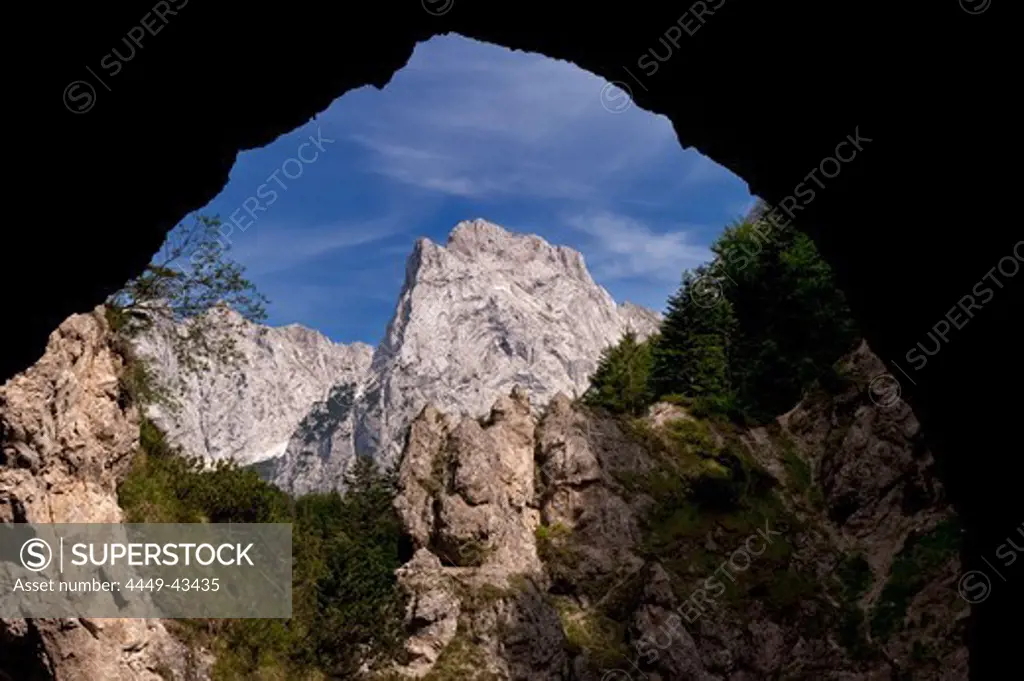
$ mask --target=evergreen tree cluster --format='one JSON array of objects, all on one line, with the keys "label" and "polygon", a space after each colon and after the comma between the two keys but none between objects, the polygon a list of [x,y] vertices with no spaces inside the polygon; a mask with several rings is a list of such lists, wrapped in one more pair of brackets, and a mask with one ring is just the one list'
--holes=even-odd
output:
[{"label": "evergreen tree cluster", "polygon": [[808,237],[791,226],[760,221],[743,221],[728,227],[711,248],[716,258],[710,263],[684,273],[681,287],[669,300],[659,334],[641,343],[632,333],[604,352],[584,401],[620,413],[638,414],[656,399],[681,399],[699,410],[761,423],[792,407],[811,383],[830,377],[834,361],[854,346],[858,332],[843,294],[838,290],[831,270]]},{"label": "evergreen tree cluster", "polygon": [[352,678],[362,663],[395,653],[399,644],[404,605],[394,574],[404,561],[403,533],[392,503],[395,493],[395,474],[380,470],[371,459],[358,458],[348,477],[348,493],[311,494],[295,499],[261,479],[255,471],[226,462],[207,468],[200,459],[187,457],[167,443],[162,433],[149,421],[142,422],[139,453],[117,493],[127,522],[210,522],[293,523],[293,614],[291,619],[185,620],[179,633],[217,652],[214,679],[238,679],[275,670],[284,678]]},{"label": "evergreen tree cluster", "polygon": [[638,414],[650,404],[654,396],[652,392],[650,377],[653,361],[652,342],[640,342],[635,332],[629,330],[618,344],[605,350],[598,368],[591,380],[591,389],[584,395],[584,400],[590,404],[603,406],[617,413]]}]

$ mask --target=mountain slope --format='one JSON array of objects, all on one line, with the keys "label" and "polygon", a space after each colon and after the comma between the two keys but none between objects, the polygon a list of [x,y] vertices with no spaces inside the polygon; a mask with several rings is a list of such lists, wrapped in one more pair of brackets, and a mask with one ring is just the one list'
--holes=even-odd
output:
[{"label": "mountain slope", "polygon": [[215,362],[210,369],[197,374],[180,368],[169,338],[181,328],[163,324],[137,341],[136,350],[150,365],[164,384],[172,386],[178,403],[174,409],[152,406],[149,415],[166,433],[169,440],[183,448],[184,452],[212,461],[231,459],[245,465],[257,464],[283,456],[295,430],[316,404],[325,399],[335,385],[363,381],[369,366],[372,352],[370,346],[360,343],[349,345],[336,344],[320,333],[298,325],[274,328],[251,323],[233,311],[219,308],[206,313],[219,316],[216,327],[232,334],[240,362]]}]

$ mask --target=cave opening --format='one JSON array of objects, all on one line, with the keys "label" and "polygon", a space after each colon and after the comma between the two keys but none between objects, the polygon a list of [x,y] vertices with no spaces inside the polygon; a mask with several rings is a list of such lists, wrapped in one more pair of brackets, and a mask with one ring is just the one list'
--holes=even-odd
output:
[{"label": "cave opening", "polygon": [[[561,15],[515,3],[490,3],[486,9],[446,2],[444,15],[428,11],[439,3],[361,7],[358,17],[348,7],[328,8],[297,2],[280,8],[273,17],[230,4],[188,7],[132,60],[89,115],[71,114],[54,98],[122,38],[151,6],[74,6],[44,21],[55,30],[63,58],[50,78],[32,79],[40,95],[31,99],[32,125],[61,134],[17,138],[32,145],[22,156],[45,165],[35,176],[54,176],[54,183],[36,183],[53,225],[80,225],[84,205],[105,217],[101,230],[70,229],[55,240],[50,230],[21,230],[19,252],[33,255],[7,263],[8,276],[20,286],[5,298],[9,318],[19,325],[2,360],[6,379],[39,359],[49,334],[72,312],[89,309],[142,267],[175,221],[208,201],[223,184],[237,150],[257,148],[309,119],[340,94],[367,83],[382,84],[404,63],[418,40],[448,31],[568,59],[610,80],[630,82],[625,71],[664,37],[678,54],[660,67],[648,89],[633,92],[639,105],[670,117],[683,145],[694,145],[739,174],[773,203],[785,197],[853,125],[878,141],[875,155],[797,218],[836,269],[867,334],[893,375],[901,358],[1020,240],[1011,220],[1005,220],[1005,196],[1013,196],[1013,180],[997,163],[1014,131],[1009,49],[999,3],[944,3],[925,9],[904,5],[888,8],[884,21],[862,22],[853,3],[726,3],[693,34],[693,14],[674,6],[628,11],[587,6]],[[1006,442],[1014,442],[1017,404],[997,397],[1018,378],[1020,286],[1011,281],[976,319],[902,388],[946,467],[944,478],[968,526],[964,570],[986,572],[988,555],[1017,524],[1015,458],[1006,456]],[[1021,580],[995,583],[996,597],[973,604],[971,618],[972,678],[986,679],[1005,667],[1014,648],[1013,629],[1005,625]],[[280,47],[269,61],[224,36],[254,36]],[[331,28],[331,40],[310,41],[311,16]],[[47,285],[55,270],[77,284],[52,293]],[[939,236],[936,227],[961,229],[971,240]],[[755,85],[736,89],[730,79],[739,70]],[[229,106],[197,106],[196,102],[222,102],[226,92],[233,97]],[[59,187],[63,200],[54,203],[49,187]],[[131,173],[122,171],[127,157],[136,164]]]},{"label": "cave opening", "polygon": [[[808,183],[773,207],[753,196],[740,178],[694,150],[681,150],[669,119],[638,109],[627,81],[608,82],[565,62],[452,36],[424,41],[383,89],[365,88],[346,94],[306,123],[264,147],[240,154],[221,193],[171,232],[155,258],[154,276],[173,270],[228,280],[227,301],[250,305],[251,315],[223,311],[213,329],[231,336],[246,365],[226,372],[215,356],[206,376],[183,382],[184,411],[157,408],[152,420],[173,444],[206,461],[234,461],[294,496],[296,513],[318,494],[362,484],[360,462],[399,463],[415,438],[404,430],[424,405],[438,402],[475,417],[481,428],[494,428],[516,410],[495,400],[516,385],[545,402],[558,391],[586,400],[608,347],[653,356],[648,402],[734,423],[708,440],[669,421],[666,451],[699,459],[674,470],[682,477],[654,525],[684,522],[712,534],[752,528],[780,479],[816,495],[830,519],[842,525],[869,503],[846,489],[822,493],[821,464],[833,451],[806,456],[784,448],[784,476],[761,468],[740,441],[741,426],[770,426],[820,383],[847,408],[879,408],[885,400],[862,390],[873,376],[842,376],[833,364],[863,360],[877,373],[879,361],[867,351],[845,358],[863,338],[837,282],[811,240],[789,224],[797,206],[813,204],[818,194]],[[482,568],[498,536],[489,525],[466,536],[418,537],[414,528],[403,530],[395,548],[402,564],[413,561],[418,542],[448,569]],[[819,192],[840,176],[874,140],[855,127],[811,173]],[[774,603],[791,618],[808,587],[793,576],[746,587],[749,599]],[[432,495],[461,494],[460,471],[473,466],[442,452],[429,470]],[[538,526],[538,546],[554,564],[566,558],[558,523]],[[178,351],[163,340],[143,341],[141,356],[158,366]],[[175,324],[217,300],[212,288],[175,312]],[[589,589],[558,573],[553,595],[577,599]],[[832,455],[840,488],[866,473]],[[189,361],[178,355],[156,373],[179,376]],[[933,524],[943,499],[926,495],[925,522]],[[269,299],[258,305],[239,284],[242,275]],[[443,524],[447,509],[438,496],[431,505],[433,522]],[[243,267],[225,277],[217,262],[223,255]],[[841,449],[848,422],[828,442]],[[687,571],[675,563],[666,569],[677,581]],[[394,379],[411,366],[413,381]],[[665,545],[651,554],[665,561]],[[615,400],[598,405],[616,411]]]}]

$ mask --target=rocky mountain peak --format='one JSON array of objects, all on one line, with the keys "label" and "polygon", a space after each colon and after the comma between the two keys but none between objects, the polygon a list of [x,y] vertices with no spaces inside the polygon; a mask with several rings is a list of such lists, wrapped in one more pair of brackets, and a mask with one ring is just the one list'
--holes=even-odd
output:
[{"label": "rocky mountain peak", "polygon": [[409,264],[411,279],[407,279],[407,286],[418,278],[429,277],[434,269],[470,272],[482,268],[495,272],[512,273],[527,268],[534,276],[556,272],[561,276],[568,276],[590,285],[595,285],[586,268],[582,254],[569,247],[553,245],[536,235],[517,233],[481,218],[459,222],[451,231],[444,246],[424,237],[418,240]]},{"label": "rocky mountain peak", "polygon": [[374,381],[356,428],[356,449],[392,461],[399,452],[402,431],[429,401],[450,412],[478,416],[486,414],[493,401],[519,383],[532,394],[535,404],[543,404],[558,392],[582,394],[604,348],[615,343],[628,328],[645,337],[657,328],[658,315],[632,306],[618,306],[607,291],[593,282],[580,253],[570,248],[554,246],[535,235],[516,234],[485,220],[479,219],[458,223],[443,246],[426,239],[419,240],[408,262],[406,280],[386,336],[373,357]]},{"label": "rocky mountain peak", "polygon": [[[494,402],[518,384],[531,395],[532,407],[543,406],[558,392],[579,396],[586,388],[602,351],[629,329],[644,337],[656,330],[659,318],[655,312],[630,304],[617,305],[608,292],[593,281],[579,252],[567,247],[553,245],[536,235],[518,234],[481,218],[457,223],[443,245],[424,238],[417,240],[406,263],[405,281],[384,338],[375,350],[364,344],[337,345],[316,331],[295,325],[275,329],[249,323],[233,312],[210,312],[225,315],[225,328],[233,326],[243,363],[216,367],[205,376],[188,379],[179,415],[155,410],[152,416],[184,450],[211,459],[232,458],[255,466],[283,488],[298,493],[341,486],[354,455],[363,454],[391,463],[398,456],[410,423],[428,402],[456,416],[485,417]],[[167,342],[167,327],[141,343],[141,349],[164,377],[180,374]]]}]

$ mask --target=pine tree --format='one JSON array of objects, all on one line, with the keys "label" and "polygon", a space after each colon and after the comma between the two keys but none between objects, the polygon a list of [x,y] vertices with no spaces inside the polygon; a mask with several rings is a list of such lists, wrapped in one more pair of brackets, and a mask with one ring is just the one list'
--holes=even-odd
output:
[{"label": "pine tree", "polygon": [[810,383],[826,374],[837,359],[851,348],[857,337],[857,331],[843,293],[837,288],[831,269],[821,257],[810,238],[790,226],[776,226],[768,230],[748,222],[728,227],[713,246],[719,268],[729,276],[722,278],[723,294],[730,302],[737,322],[730,350],[731,376],[740,408],[756,420],[771,418],[793,406]]},{"label": "pine tree", "polygon": [[650,375],[652,363],[651,340],[640,342],[635,332],[629,330],[616,345],[606,348],[602,353],[597,369],[591,378],[591,384],[584,396],[584,402],[593,406],[600,406],[616,413],[640,414],[654,399],[650,387]]},{"label": "pine tree", "polygon": [[659,397],[673,394],[697,398],[725,406],[731,398],[730,363],[729,347],[736,322],[730,301],[725,297],[722,282],[704,265],[684,275],[682,286],[669,300],[659,339],[653,348],[652,391]]}]

